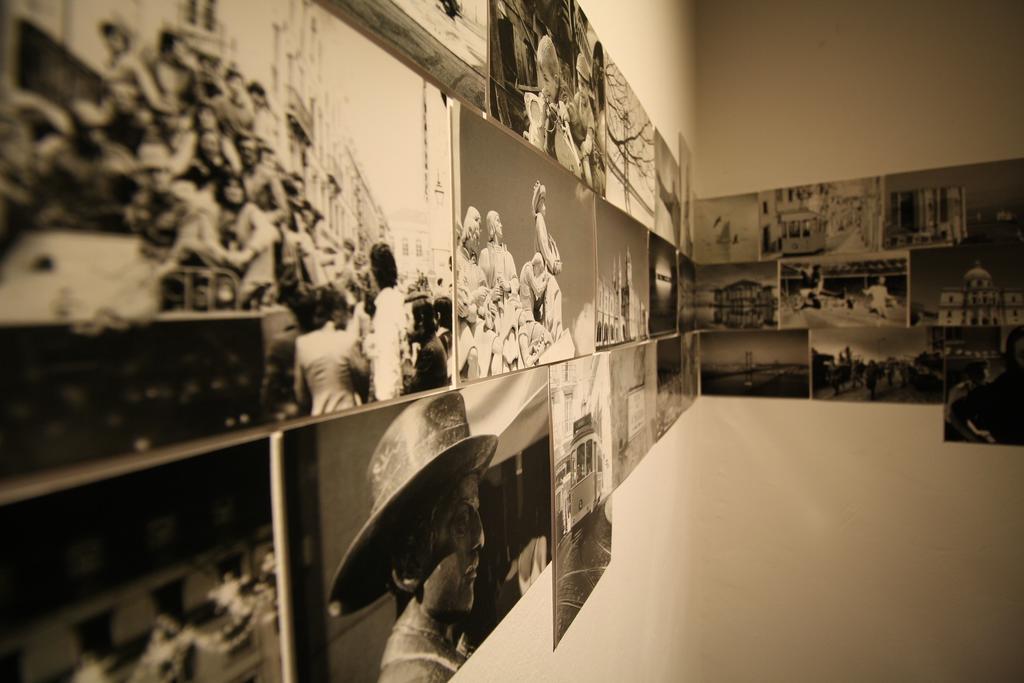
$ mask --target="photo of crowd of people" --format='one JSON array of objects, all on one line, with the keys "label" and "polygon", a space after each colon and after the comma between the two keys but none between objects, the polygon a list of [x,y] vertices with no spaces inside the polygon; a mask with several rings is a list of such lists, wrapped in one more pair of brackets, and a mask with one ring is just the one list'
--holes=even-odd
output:
[{"label": "photo of crowd of people", "polygon": [[[573,178],[552,168],[529,148],[465,108],[455,114],[459,172],[460,219],[456,219],[455,298],[457,318],[455,372],[463,381],[492,376],[591,353],[594,346],[594,194]],[[528,185],[522,178],[533,178]]]},{"label": "photo of crowd of people", "polygon": [[[442,94],[330,13],[315,4],[229,1],[191,9],[156,0],[122,1],[98,18],[94,7],[70,3],[61,23],[40,3],[19,4],[6,15],[5,33],[18,48],[2,106],[12,133],[3,144],[3,229],[0,233],[0,314],[8,347],[25,370],[6,380],[28,403],[4,414],[0,428],[8,436],[49,415],[80,415],[126,433],[112,448],[140,450],[217,430],[132,434],[124,404],[142,404],[163,394],[158,365],[183,368],[196,334],[217,356],[195,366],[174,398],[187,406],[219,395],[219,429],[333,411],[450,384],[451,317],[450,162],[447,104]],[[101,369],[108,358],[92,355],[96,340],[143,337],[154,328],[170,347],[166,359],[151,358],[144,345],[123,344],[139,397],[107,396],[87,378],[74,379],[72,392],[34,383],[33,375],[60,372],[35,358],[37,339],[60,336],[59,343]],[[239,391],[227,401],[216,373],[230,366]],[[389,107],[382,109],[373,92],[382,87],[389,91]],[[58,425],[58,432],[70,438],[83,433]]]}]

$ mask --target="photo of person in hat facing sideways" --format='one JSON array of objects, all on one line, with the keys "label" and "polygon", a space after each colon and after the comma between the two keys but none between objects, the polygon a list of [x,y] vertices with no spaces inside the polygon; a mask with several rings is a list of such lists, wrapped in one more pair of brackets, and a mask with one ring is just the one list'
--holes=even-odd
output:
[{"label": "photo of person in hat facing sideways", "polygon": [[284,476],[291,545],[289,556],[298,680],[411,681],[448,681],[542,572],[550,555],[550,463],[545,369],[541,369],[394,406],[341,418],[285,434]]}]

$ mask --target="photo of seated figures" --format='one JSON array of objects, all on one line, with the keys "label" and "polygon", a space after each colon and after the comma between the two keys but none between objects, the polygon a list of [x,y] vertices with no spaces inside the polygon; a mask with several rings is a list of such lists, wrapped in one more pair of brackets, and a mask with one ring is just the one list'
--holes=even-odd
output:
[{"label": "photo of seated figures", "polygon": [[680,179],[680,193],[679,197],[681,202],[679,229],[676,241],[677,246],[682,254],[689,258],[693,258],[694,252],[693,219],[692,213],[694,201],[693,197],[691,152],[681,132],[678,140]]},{"label": "photo of seated figures", "polygon": [[911,304],[910,321],[912,325],[961,326],[991,326],[1024,324],[1024,245],[1001,244],[997,245],[966,245],[955,248],[915,250],[911,252]]},{"label": "photo of seated figures", "polygon": [[678,303],[678,323],[680,332],[688,332],[697,329],[696,308],[696,266],[690,259],[679,251],[678,258],[679,290]]},{"label": "photo of seated figures", "polygon": [[859,257],[835,255],[802,259],[783,260],[780,264],[780,328],[854,327],[903,327],[908,325],[907,291],[908,287],[908,252],[885,252]]},{"label": "photo of seated figures", "polygon": [[576,1],[554,2],[547,0],[491,0],[490,59],[490,110],[492,117],[548,155],[600,194],[604,193],[604,50]]},{"label": "photo of seated figures", "polygon": [[297,681],[449,680],[539,577],[551,556],[551,473],[546,369],[538,369],[397,405],[391,405],[285,433],[283,450],[284,486],[291,544],[289,559]]},{"label": "photo of seated figures", "polygon": [[1024,327],[1019,326],[997,328],[945,328],[945,401],[944,412],[946,441],[999,444],[1024,445],[1024,423],[1021,419],[1020,410],[1024,396]]},{"label": "photo of seated figures", "polygon": [[657,187],[655,209],[654,232],[674,245],[680,244],[681,223],[684,199],[680,166],[660,131],[655,130],[655,160]]},{"label": "photo of seated figures", "polygon": [[625,213],[606,202],[598,200],[596,213],[597,237],[597,320],[596,343],[598,348],[647,339],[650,301],[649,269],[647,252],[649,231]]},{"label": "photo of seated figures", "polygon": [[649,336],[677,333],[679,326],[679,280],[677,252],[672,244],[654,233],[650,233],[648,248],[649,272],[649,298],[651,309],[649,320]]},{"label": "photo of seated figures", "polygon": [[658,422],[657,405],[657,364],[656,343],[651,342],[614,349],[609,352],[609,366],[611,395],[608,401],[611,415],[612,435],[613,480],[615,488],[624,481],[644,458],[656,440]]},{"label": "photo of seated figures", "polygon": [[657,199],[657,184],[655,162],[655,128],[648,115],[624,75],[611,59],[607,58],[605,85],[607,105],[606,113],[608,168],[606,198],[650,229],[655,227],[655,206]]},{"label": "photo of seated figures", "polygon": [[697,329],[775,329],[778,324],[778,265],[774,262],[736,264],[696,265],[696,290],[695,301]]},{"label": "photo of seated figures", "polygon": [[[158,0],[122,1],[100,20],[92,3],[68,3],[60,27],[41,3],[16,3],[3,29],[30,59],[14,65],[15,86],[6,105],[16,132],[4,149],[21,161],[7,169],[18,192],[7,195],[0,268],[0,342],[12,369],[3,379],[5,395],[19,397],[0,410],[0,436],[6,445],[2,473],[22,472],[99,456],[144,451],[184,440],[293,417],[319,415],[450,383],[445,344],[451,329],[450,151],[446,102],[438,91],[323,8],[309,2],[295,6],[302,20],[282,22],[289,9],[275,2],[220,1],[201,15]],[[299,52],[274,53],[266,48],[275,41]],[[390,105],[382,109],[375,93],[386,86]]]},{"label": "photo of seated figures", "polygon": [[488,0],[439,0],[432,2],[417,0],[325,0],[325,5],[343,10],[343,16],[407,59],[418,68],[425,71],[440,86],[480,110],[484,111],[487,85],[487,28]]},{"label": "photo of seated figures", "polygon": [[457,317],[455,371],[462,382],[589,354],[594,347],[594,194],[583,185],[495,126],[468,110],[455,108],[453,119],[459,183],[455,232],[456,311]]},{"label": "photo of seated figures", "polygon": [[612,458],[614,419],[609,400],[611,389],[609,354],[603,353],[550,367],[549,379],[554,503],[554,522],[555,544],[553,563],[554,646],[556,647],[593,591],[611,560],[613,468]]},{"label": "photo of seated figures", "polygon": [[882,242],[882,184],[879,176],[862,179],[815,184],[765,191],[758,194],[761,237],[761,259],[820,253],[857,253],[880,250]]},{"label": "photo of seated figures", "polygon": [[0,593],[0,679],[13,683],[48,681],[209,681],[246,680],[273,683],[283,681],[278,616],[278,568],[272,530],[269,441],[262,440],[67,489],[0,507],[4,552],[0,564],[4,588]]},{"label": "photo of seated figures", "polygon": [[760,233],[757,194],[749,194],[696,200],[694,204],[694,236],[693,259],[699,263],[750,262],[760,259]]},{"label": "photo of seated figures", "polygon": [[865,401],[895,403],[941,403],[943,382],[943,330],[938,328],[894,329],[866,328],[813,329],[810,334],[812,361],[812,397],[816,399],[848,401]]},{"label": "photo of seated figures", "polygon": [[808,335],[804,330],[784,331],[733,331],[700,333],[700,391],[702,395],[791,398],[808,398],[810,389]]},{"label": "photo of seated figures", "polygon": [[1024,158],[895,174],[885,176],[885,248],[894,248],[957,244],[1016,243],[1024,242]]}]

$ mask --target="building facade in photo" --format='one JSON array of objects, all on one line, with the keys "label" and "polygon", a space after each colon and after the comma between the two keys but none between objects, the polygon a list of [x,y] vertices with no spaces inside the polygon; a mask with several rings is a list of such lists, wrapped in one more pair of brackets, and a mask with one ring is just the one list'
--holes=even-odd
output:
[{"label": "building facade in photo", "polygon": [[773,326],[777,323],[776,312],[776,293],[774,285],[766,285],[750,280],[739,280],[728,285],[712,290],[711,301],[707,303],[712,309],[714,324],[723,325],[729,328],[753,328]]},{"label": "building facade in photo", "polygon": [[893,248],[939,244],[959,243],[966,235],[966,200],[964,186],[953,186],[891,192],[888,198],[889,202],[886,223],[885,248]]},{"label": "building facade in photo", "polygon": [[647,306],[633,286],[631,254],[627,248],[624,269],[622,263],[617,257],[610,278],[601,276],[598,281],[597,312],[597,345],[600,346],[636,340],[646,336],[648,316]]},{"label": "building facade in photo", "polygon": [[1000,288],[996,286],[990,273],[982,267],[981,262],[976,262],[974,266],[965,273],[960,287],[946,287],[941,291],[939,305],[939,326],[983,326],[1016,325],[1024,322],[1024,288]]}]

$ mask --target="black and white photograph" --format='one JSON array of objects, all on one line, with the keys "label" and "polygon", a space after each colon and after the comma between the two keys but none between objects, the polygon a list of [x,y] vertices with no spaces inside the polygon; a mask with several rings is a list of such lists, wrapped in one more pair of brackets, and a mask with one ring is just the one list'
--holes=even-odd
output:
[{"label": "black and white photograph", "polygon": [[680,342],[682,346],[681,368],[682,386],[682,409],[684,413],[693,403],[699,394],[700,370],[700,358],[699,333],[692,332],[680,335]]},{"label": "black and white photograph", "polygon": [[269,440],[262,440],[67,489],[0,507],[5,552],[0,557],[0,576],[4,577],[0,600],[0,679],[12,683],[35,683],[45,681],[253,681],[277,683],[283,680],[278,614],[278,567],[272,529]]},{"label": "black and white photograph", "polygon": [[946,335],[944,428],[946,441],[953,441],[988,444],[1024,445],[1024,422],[1020,418],[1020,407],[1024,398],[1024,327],[1019,326],[997,328],[945,328]]},{"label": "black and white photograph", "polygon": [[679,229],[676,240],[677,246],[682,254],[693,259],[694,251],[693,218],[692,214],[694,201],[693,197],[692,176],[693,172],[690,148],[680,132],[678,139],[680,182],[680,193],[679,197],[681,202]]},{"label": "black and white photograph", "polygon": [[655,206],[657,199],[657,183],[655,163],[655,128],[644,108],[629,84],[625,76],[611,59],[607,58],[605,85],[607,107],[606,112],[607,179],[606,198],[612,203],[625,211],[650,229],[655,227]]},{"label": "black and white photograph", "polygon": [[655,160],[657,187],[655,209],[654,232],[674,245],[678,245],[680,241],[682,215],[684,207],[684,197],[680,164],[659,130],[655,130]]},{"label": "black and white photograph", "polygon": [[755,262],[751,263],[703,265],[696,265],[696,288],[695,301],[697,329],[776,329],[778,325],[779,296],[778,291],[778,265],[774,262]]},{"label": "black and white photograph", "polygon": [[761,236],[761,259],[822,253],[860,253],[880,250],[882,245],[883,209],[882,182],[880,176],[860,179],[798,186],[761,192],[758,196]]},{"label": "black and white photograph", "polygon": [[596,346],[600,348],[647,338],[650,301],[649,268],[647,251],[649,230],[610,203],[598,200],[596,212],[597,251],[597,287]]},{"label": "black and white photograph", "polygon": [[693,260],[701,264],[757,261],[760,257],[760,239],[758,200],[757,194],[749,194],[697,200],[694,205],[693,232]]},{"label": "black and white photograph", "polygon": [[966,327],[1012,325],[1024,324],[1024,245],[1001,244],[997,245],[963,245],[959,247],[915,250],[911,252],[911,300],[910,321],[912,325],[959,326]]},{"label": "black and white photograph", "polygon": [[438,0],[427,2],[420,0],[325,0],[324,4],[341,9],[345,16],[362,30],[374,36],[423,71],[444,90],[453,94],[484,112],[487,86],[487,32],[488,0]]},{"label": "black and white photograph", "polygon": [[654,233],[650,233],[648,248],[649,270],[649,299],[650,303],[649,334],[653,336],[677,333],[679,326],[678,321],[680,293],[677,252],[673,244]]},{"label": "black and white photograph", "polygon": [[609,403],[611,418],[613,477],[615,487],[622,483],[641,462],[657,439],[658,416],[657,407],[658,373],[656,343],[649,342],[615,349],[609,351],[609,366],[611,393]]},{"label": "black and white photograph", "polygon": [[[231,1],[203,5],[123,0],[104,4],[39,2],[12,5],[4,30],[26,58],[13,65],[11,121],[17,131],[4,145],[10,179],[0,269],[0,340],[12,368],[2,381],[5,395],[19,397],[0,410],[4,473],[22,472],[99,456],[144,451],[185,440],[296,417],[324,414],[450,384],[446,343],[451,333],[451,158],[447,103],[439,91],[317,4]],[[381,108],[376,92],[387,90],[389,107]]]},{"label": "black and white photograph", "polygon": [[876,253],[869,256],[826,256],[780,261],[780,328],[858,327],[904,327],[908,325],[908,256],[906,251]]},{"label": "black and white photograph", "polygon": [[539,577],[551,556],[552,511],[547,371],[542,368],[397,405],[387,406],[288,432],[284,439],[284,486],[291,544],[289,559],[298,681],[449,680]]},{"label": "black and white photograph", "polygon": [[578,0],[572,0],[572,12],[573,56],[575,87],[572,93],[563,92],[554,113],[557,127],[563,131],[560,136],[565,148],[559,155],[560,144],[556,144],[556,156],[562,165],[573,172],[601,197],[605,196],[607,178],[605,61],[604,48]]},{"label": "black and white photograph", "polygon": [[1009,160],[918,171],[885,176],[885,247],[892,248],[958,244],[1009,243],[1024,243],[1024,159]]},{"label": "black and white photograph", "polygon": [[655,441],[661,438],[672,426],[693,400],[684,394],[683,357],[683,337],[671,337],[656,340],[656,375],[657,379],[656,398],[656,430],[654,436]]},{"label": "black and white photograph", "polygon": [[488,121],[464,108],[453,115],[459,168],[458,215],[455,219],[456,322],[455,373],[462,382],[589,354],[594,350],[594,193]]},{"label": "black and white photograph", "polygon": [[887,329],[883,328],[836,328],[811,330],[810,335],[812,354],[812,398],[825,400],[901,403],[938,404],[942,402],[943,378],[943,330],[936,328]]},{"label": "black and white photograph", "polygon": [[700,391],[702,395],[790,398],[808,398],[810,389],[808,335],[806,330],[769,331],[745,331],[703,332],[700,336]]},{"label": "black and white photograph", "polygon": [[554,503],[554,525],[555,543],[553,565],[554,646],[557,646],[599,581],[611,559],[613,470],[612,455],[614,420],[609,401],[610,391],[609,354],[603,353],[550,367],[549,379]]},{"label": "black and white photograph", "polygon": [[697,272],[695,263],[680,251],[678,255],[678,323],[680,332],[689,332],[697,329],[696,304],[696,276]]}]

